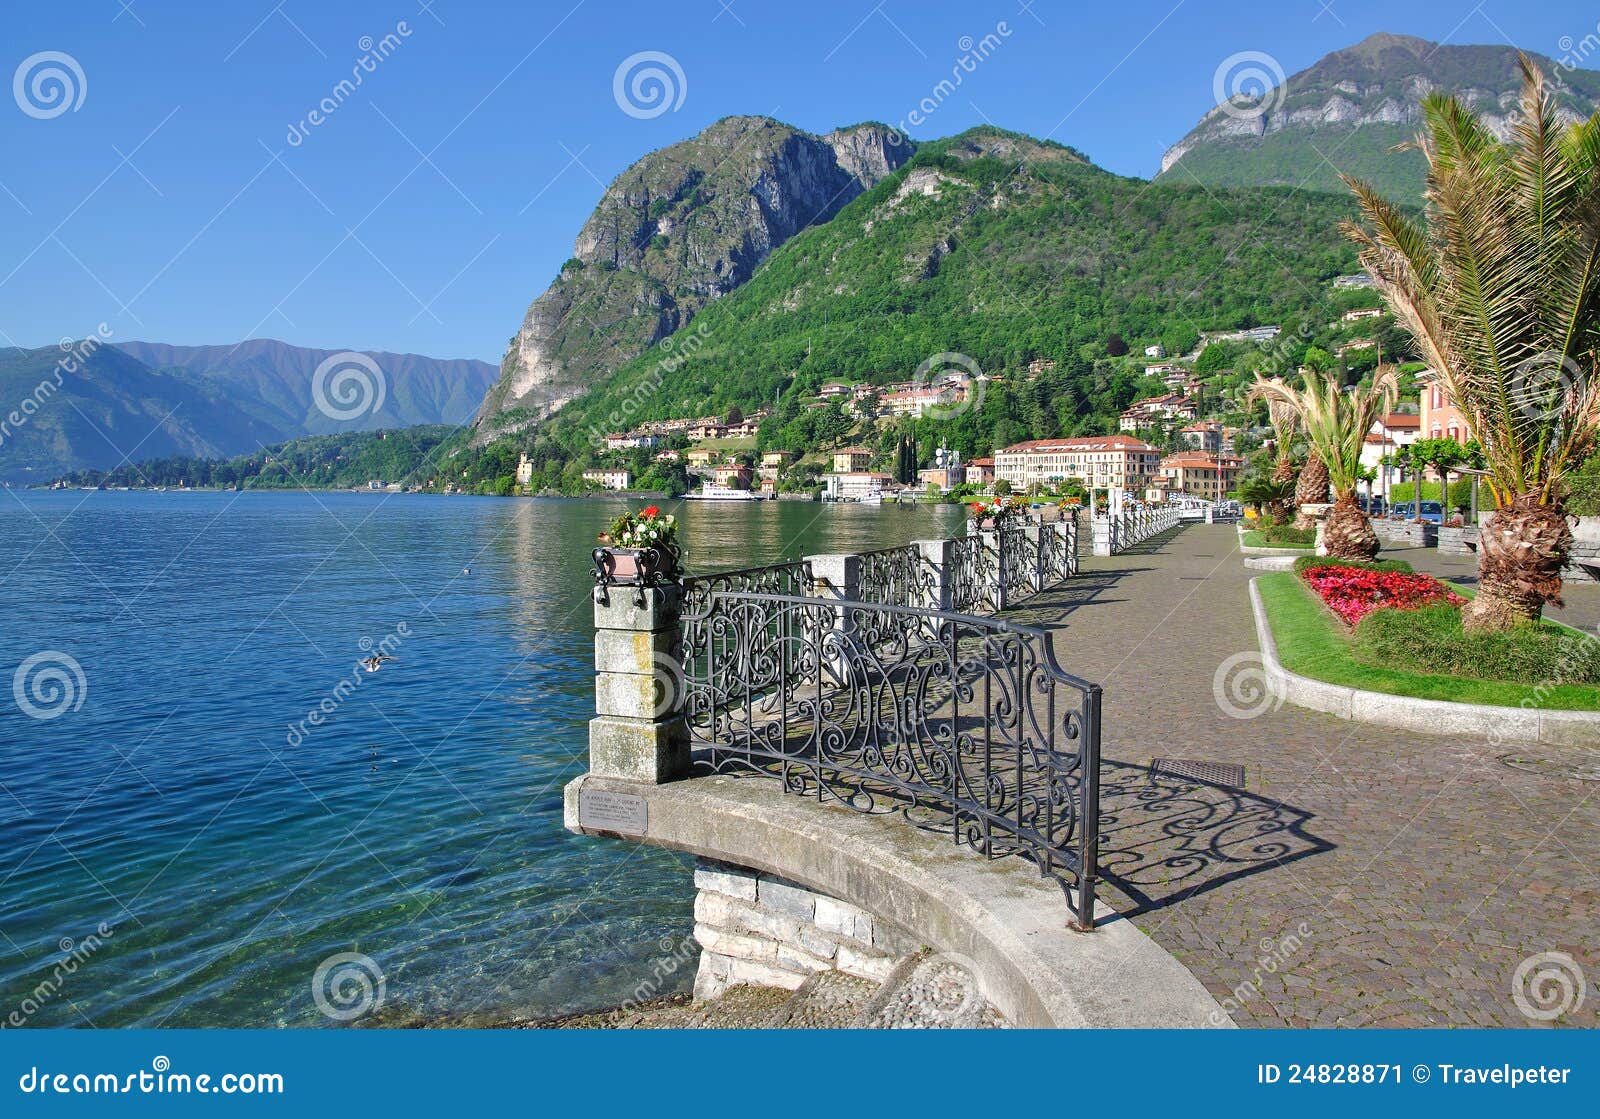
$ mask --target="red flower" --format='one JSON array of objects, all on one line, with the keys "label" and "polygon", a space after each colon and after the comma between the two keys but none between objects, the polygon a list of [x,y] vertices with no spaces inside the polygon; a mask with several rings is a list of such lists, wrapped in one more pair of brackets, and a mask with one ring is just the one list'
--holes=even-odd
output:
[{"label": "red flower", "polygon": [[643,509],[641,515],[646,518],[653,518],[657,516],[660,511],[658,507],[652,505]]},{"label": "red flower", "polygon": [[1381,608],[1409,609],[1424,605],[1447,604],[1460,607],[1466,601],[1431,576],[1379,571],[1332,565],[1311,569],[1303,573],[1303,577],[1335,614],[1352,627],[1368,615]]}]

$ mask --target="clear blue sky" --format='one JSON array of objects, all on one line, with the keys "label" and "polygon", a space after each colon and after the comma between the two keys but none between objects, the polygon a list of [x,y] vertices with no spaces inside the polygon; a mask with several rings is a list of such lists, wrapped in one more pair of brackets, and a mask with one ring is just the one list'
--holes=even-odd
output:
[{"label": "clear blue sky", "polygon": [[[311,346],[392,350],[497,361],[531,299],[548,284],[605,184],[641,154],[688,136],[725,114],[767,114],[816,132],[871,118],[898,123],[952,71],[963,45],[1006,25],[1009,35],[911,135],[946,136],[985,121],[1071,144],[1118,173],[1149,177],[1163,154],[1213,104],[1212,79],[1221,61],[1242,50],[1267,52],[1290,74],[1380,29],[1458,43],[1509,42],[1553,56],[1594,30],[1600,8],[1550,0],[1179,2],[1064,3],[1051,0],[816,0],[803,4],[735,0],[470,2],[459,0],[317,3],[312,0],[71,0],[8,6],[0,78],[40,51],[66,53],[83,72],[82,103],[53,117],[48,88],[28,116],[13,95],[0,100],[0,344],[41,346],[109,324],[114,338],[200,344],[267,336]],[[682,104],[654,116],[622,112],[612,82],[622,60],[644,50],[669,54],[683,71]],[[290,144],[289,131],[358,66],[365,44],[392,33],[397,44],[327,118]],[[34,95],[27,78],[61,64],[44,58],[23,79],[24,100]]]}]

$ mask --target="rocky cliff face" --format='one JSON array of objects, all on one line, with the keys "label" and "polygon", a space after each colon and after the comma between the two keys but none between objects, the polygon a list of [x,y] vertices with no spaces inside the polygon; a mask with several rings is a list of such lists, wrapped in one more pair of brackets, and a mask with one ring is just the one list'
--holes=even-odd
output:
[{"label": "rocky cliff face", "polygon": [[888,127],[865,124],[818,137],[767,118],[735,117],[719,121],[694,138],[646,156],[613,181],[576,239],[574,254],[550,288],[534,301],[503,360],[500,379],[486,396],[476,418],[476,436],[481,442],[550,416],[598,378],[684,325],[706,304],[745,282],[772,250],[807,226],[828,220],[846,204],[900,166],[912,153],[910,142],[896,142]]},{"label": "rocky cliff face", "polygon": [[[1422,189],[1423,160],[1418,152],[1390,152],[1394,145],[1412,137],[1421,121],[1421,100],[1435,88],[1457,94],[1477,111],[1496,134],[1507,134],[1520,89],[1515,50],[1505,46],[1449,46],[1407,36],[1379,33],[1345,50],[1334,52],[1259,99],[1220,105],[1206,114],[1192,131],[1165,153],[1160,174],[1178,181],[1225,185],[1289,185],[1343,191],[1339,170],[1370,179],[1389,192],[1414,198]],[[1600,97],[1600,72],[1567,68],[1536,56],[1556,82],[1558,113],[1564,120],[1575,121],[1592,114]]]}]

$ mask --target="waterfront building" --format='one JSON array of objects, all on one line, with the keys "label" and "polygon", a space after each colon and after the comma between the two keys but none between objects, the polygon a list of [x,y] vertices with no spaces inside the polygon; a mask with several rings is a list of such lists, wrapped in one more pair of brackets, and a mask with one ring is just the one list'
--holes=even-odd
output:
[{"label": "waterfront building", "polygon": [[585,481],[593,483],[603,489],[620,491],[629,489],[632,481],[630,472],[623,469],[613,469],[599,468],[584,471],[582,476]]},{"label": "waterfront building", "polygon": [[1244,461],[1235,457],[1195,450],[1168,456],[1160,461],[1160,471],[1169,493],[1182,493],[1200,497],[1214,502],[1223,500],[1233,490]]},{"label": "waterfront building", "polygon": [[827,497],[833,500],[852,501],[881,499],[885,488],[892,479],[890,475],[880,472],[853,471],[833,473],[823,476]]},{"label": "waterfront building", "polygon": [[1052,487],[1072,477],[1093,488],[1139,489],[1158,472],[1161,456],[1157,448],[1130,436],[1118,434],[1060,439],[1026,441],[995,451],[994,477],[1008,482],[1015,491],[1037,483]]}]

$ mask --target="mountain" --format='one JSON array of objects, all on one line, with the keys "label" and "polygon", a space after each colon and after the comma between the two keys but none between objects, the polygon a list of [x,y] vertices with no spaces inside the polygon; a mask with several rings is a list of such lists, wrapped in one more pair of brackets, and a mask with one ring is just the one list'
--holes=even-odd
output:
[{"label": "mountain", "polygon": [[463,424],[470,419],[499,371],[490,363],[466,359],[436,359],[414,354],[367,352],[383,376],[383,404],[350,420],[336,420],[316,404],[313,381],[319,365],[338,354],[351,352],[300,347],[269,339],[254,339],[231,346],[181,346],[144,342],[113,343],[116,347],[152,367],[221,390],[241,408],[276,431],[275,441],[303,435],[430,424]]},{"label": "mountain", "polygon": [[[1515,49],[1507,46],[1444,45],[1413,37],[1381,33],[1329,55],[1258,98],[1239,97],[1210,110],[1190,132],[1166,152],[1158,180],[1226,186],[1287,185],[1342,193],[1345,189],[1338,172],[1370,180],[1392,198],[1421,201],[1425,163],[1420,151],[1391,149],[1414,138],[1420,123],[1420,103],[1427,93],[1438,88],[1460,95],[1503,136],[1521,86]],[[1560,115],[1567,120],[1582,120],[1600,107],[1600,72],[1570,68],[1543,56],[1533,55],[1554,82]]]},{"label": "mountain", "polygon": [[[1315,330],[1338,318],[1328,281],[1357,265],[1336,224],[1356,211],[1351,198],[1277,188],[1213,189],[1124,178],[1094,166],[1072,149],[991,128],[980,128],[953,138],[922,144],[912,159],[827,221],[804,230],[773,251],[747,282],[702,309],[694,324],[605,375],[526,442],[538,465],[594,454],[596,435],[645,420],[778,405],[772,421],[784,447],[810,397],[826,379],[902,382],[932,358],[936,375],[965,355],[1005,383],[991,386],[981,410],[951,422],[946,431],[970,454],[990,441],[1100,430],[1141,386],[1137,366],[1107,359],[1130,345],[1163,342],[1171,353],[1194,348],[1199,331],[1284,324],[1284,360],[1294,360]],[[1055,364],[1050,376],[1028,379],[1035,358]],[[1289,325],[1297,318],[1308,325],[1304,336]]]},{"label": "mountain", "polygon": [[884,125],[864,124],[817,136],[764,117],[730,117],[717,122],[693,138],[649,154],[629,167],[611,184],[577,237],[574,252],[550,287],[533,302],[504,359],[499,381],[484,399],[476,420],[479,442],[547,416],[584,391],[596,379],[687,324],[705,306],[746,282],[771,252],[805,228],[822,223],[905,161],[913,147]]},{"label": "mountain", "polygon": [[[347,351],[310,349],[270,340],[252,340],[236,346],[179,346],[140,342],[96,344],[91,340],[78,343],[70,355],[55,347],[34,350],[0,349],[0,401],[8,401],[20,423],[0,413],[0,481],[41,482],[72,471],[112,469],[126,456],[133,462],[165,457],[228,458],[302,436],[467,422],[498,371],[490,363],[377,352],[364,355],[378,371],[383,388],[381,405],[370,409],[372,376],[368,366],[335,361],[324,378],[326,410],[318,406],[314,384],[320,364]],[[348,369],[366,383],[340,386],[340,371]],[[347,406],[357,413],[346,419],[337,418]]]},{"label": "mountain", "polygon": [[0,417],[0,482],[41,483],[65,472],[171,455],[216,457],[280,438],[274,428],[234,403],[224,389],[156,371],[113,346],[78,343],[81,361],[54,347],[33,350],[0,348],[0,399],[9,403],[9,413]]}]

